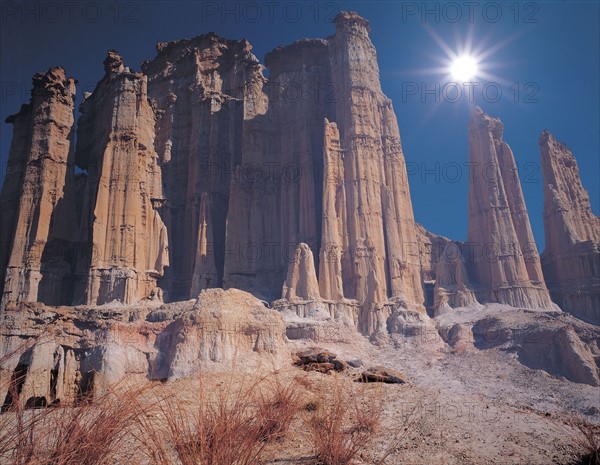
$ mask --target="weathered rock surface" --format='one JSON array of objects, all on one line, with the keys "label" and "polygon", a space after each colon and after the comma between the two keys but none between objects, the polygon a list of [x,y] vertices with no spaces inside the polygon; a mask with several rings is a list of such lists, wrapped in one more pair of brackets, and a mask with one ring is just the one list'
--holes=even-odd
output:
[{"label": "weathered rock surface", "polygon": [[354,13],[341,12],[336,19],[336,34],[328,42],[332,76],[337,92],[335,121],[340,133],[340,148],[343,154],[347,228],[341,233],[348,235],[347,259],[342,258],[342,276],[345,297],[356,299],[362,304],[362,311],[359,317],[359,329],[366,334],[373,333],[377,324],[373,315],[390,297],[401,299],[410,307],[424,312],[424,296],[421,282],[419,254],[416,249],[417,237],[399,131],[391,101],[381,92],[376,54],[368,35],[370,27],[367,21]]},{"label": "weathered rock surface", "polygon": [[374,366],[366,369],[359,378],[359,381],[367,383],[378,382],[390,384],[404,384],[408,382],[408,377],[403,373],[397,370],[380,366]]},{"label": "weathered rock surface", "polygon": [[321,300],[314,263],[314,258],[312,252],[307,244],[301,243],[297,246],[293,260],[289,263],[286,281],[283,286],[282,294],[282,298],[291,301],[299,299],[306,300]]},{"label": "weathered rock surface", "polygon": [[469,164],[475,168],[469,191],[468,243],[471,248],[470,259],[467,264],[473,283],[478,286],[477,297],[482,302],[496,302],[524,308],[552,308],[552,303],[544,281],[540,262],[523,196],[513,153],[502,137],[503,125],[499,119],[488,116],[479,107],[475,107],[469,125]]},{"label": "weathered rock surface", "polygon": [[129,304],[148,297],[155,292],[156,278],[162,275],[164,267],[169,265],[167,230],[157,210],[164,200],[161,174],[154,146],[154,129],[155,115],[147,96],[147,78],[144,74],[131,72],[116,52],[110,51],[104,62],[105,75],[94,91],[81,105],[76,156],[77,166],[87,170],[88,175],[82,210],[82,233],[92,245],[89,261],[79,273],[87,277],[75,297],[75,303],[101,304],[115,300]]},{"label": "weathered rock surface", "polygon": [[466,349],[473,348],[483,350],[498,349],[504,351],[515,352],[520,362],[534,369],[540,369],[557,376],[561,376],[571,381],[596,386],[600,385],[599,369],[600,365],[600,332],[597,327],[582,321],[558,310],[547,310],[543,311],[518,309],[496,304],[489,304],[476,309],[459,309],[444,314],[435,319],[440,336],[452,346]]},{"label": "weathered rock surface", "polygon": [[337,355],[327,350],[316,347],[313,347],[293,354],[296,359],[294,365],[302,368],[307,371],[317,371],[323,373],[328,373],[332,371],[340,372],[348,369],[348,363],[337,358]]},{"label": "weathered rock surface", "polygon": [[477,300],[468,276],[464,258],[459,244],[452,242],[445,247],[441,257],[437,263],[435,277],[436,275],[434,294],[434,316],[451,310],[458,307],[469,307],[476,308],[479,304]]},{"label": "weathered rock surface", "polygon": [[230,369],[255,371],[258,367],[277,368],[290,359],[286,349],[284,323],[276,311],[267,308],[252,295],[238,290],[211,289],[201,293],[198,299],[171,304],[150,303],[146,305],[85,307],[49,307],[35,303],[10,304],[2,315],[0,323],[0,376],[0,402],[6,402],[11,379],[15,383],[22,401],[47,405],[53,402],[70,403],[79,396],[100,394],[126,376],[136,375],[146,379],[173,379],[194,374],[201,370]]},{"label": "weathered rock surface", "polygon": [[[230,194],[233,182],[242,182],[235,175],[235,169],[241,162],[244,121],[265,110],[266,105],[260,94],[263,81],[262,66],[251,52],[251,45],[245,40],[226,40],[212,33],[190,39],[157,44],[157,57],[142,64],[143,73],[148,76],[148,93],[157,111],[155,147],[160,160],[167,201],[162,213],[168,232],[170,265],[161,283],[166,299],[173,301],[195,297],[200,288],[222,286],[225,255],[225,232],[228,215]],[[197,251],[197,243],[202,241],[203,221],[207,222],[206,231],[212,231],[212,239],[207,239],[206,253],[201,251],[203,272],[197,269],[197,255],[188,251]],[[236,263],[246,261],[245,241],[231,248],[231,259]],[[198,274],[211,273],[210,283],[206,278],[198,278]],[[249,232],[246,228],[240,234]]]},{"label": "weathered rock surface", "polygon": [[582,185],[576,160],[571,151],[545,130],[539,138],[544,186],[544,211],[545,249],[542,255],[542,265],[545,278],[553,299],[561,308],[584,320],[600,325],[600,218],[593,214],[588,194]]},{"label": "weathered rock surface", "polygon": [[[75,161],[85,174],[64,183],[79,201],[66,209],[78,219],[71,229],[71,243],[63,276],[52,277],[53,282],[65,281],[61,297],[48,301],[55,304],[101,304],[115,300],[127,304],[151,297],[173,301],[191,298],[207,287],[241,288],[269,301],[278,296],[296,247],[302,242],[318,254],[313,266],[320,274],[315,288],[316,273],[311,273],[309,287],[294,296],[291,288],[286,300],[324,301],[338,313],[341,304],[348,319],[355,322],[355,301],[361,306],[356,323],[360,331],[369,335],[385,324],[380,315],[390,299],[412,310],[425,311],[418,242],[398,126],[390,100],[382,94],[375,50],[369,38],[370,23],[353,12],[342,12],[335,18],[336,34],[326,39],[305,39],[273,50],[264,58],[270,72],[267,79],[247,40],[226,40],[212,34],[157,45],[157,57],[142,64],[143,73],[132,72],[112,50],[105,61],[105,75],[81,106]],[[15,127],[15,154],[30,142],[28,132]],[[7,197],[19,196],[20,182],[6,183]]]},{"label": "weathered rock surface", "polygon": [[34,76],[31,103],[22,106],[20,112],[8,118],[7,122],[14,124],[14,135],[8,160],[7,171],[0,198],[0,283],[2,306],[9,301],[42,301],[51,304],[60,303],[71,291],[70,286],[69,265],[63,262],[60,251],[69,239],[72,232],[75,208],[72,192],[67,192],[73,175],[74,152],[72,147],[74,115],[75,80],[66,76],[63,68],[57,67]]},{"label": "weathered rock surface", "polygon": [[[476,171],[471,184],[468,243],[458,243],[431,233],[415,223],[400,135],[392,103],[382,92],[375,49],[369,37],[369,22],[355,13],[342,11],[335,19],[335,34],[325,39],[305,39],[275,49],[265,57],[269,78],[246,40],[226,40],[213,33],[158,45],[156,58],[142,64],[142,73],[130,71],[116,52],[110,51],[105,61],[105,75],[81,106],[75,151],[72,146],[74,84],[59,67],[35,77],[33,101],[10,120],[15,124],[7,179],[0,200],[3,221],[0,227],[0,281],[4,288],[1,310],[16,301],[37,301],[55,305],[98,305],[185,301],[210,288],[239,288],[272,302],[286,320],[288,338],[320,338],[355,329],[384,343],[389,334],[411,337],[433,325],[424,310],[433,316],[458,307],[478,307],[478,302],[499,302],[526,308],[551,308],[511,150],[502,139],[502,123],[475,109],[469,128],[469,158]],[[588,315],[598,308],[592,296],[598,272],[596,237],[583,225],[590,214],[583,205],[571,219],[553,220],[553,230],[575,224],[571,237],[582,258],[577,275],[557,298]],[[570,267],[556,258],[575,255],[551,237],[547,266]],[[575,188],[564,195],[573,205],[585,197]],[[456,245],[456,257],[447,256]]]}]

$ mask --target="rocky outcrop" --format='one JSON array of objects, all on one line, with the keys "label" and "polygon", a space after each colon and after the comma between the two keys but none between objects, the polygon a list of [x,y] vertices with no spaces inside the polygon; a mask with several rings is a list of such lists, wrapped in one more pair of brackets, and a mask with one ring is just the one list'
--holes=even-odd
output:
[{"label": "rocky outcrop", "polygon": [[84,396],[99,396],[126,376],[137,376],[143,379],[172,379],[195,374],[201,370],[230,369],[254,371],[261,366],[273,368],[289,362],[289,354],[285,346],[285,331],[283,321],[276,311],[267,308],[250,294],[236,290],[212,289],[201,293],[197,300],[170,304],[155,303],[136,306],[74,307],[47,307],[41,304],[10,304],[2,315],[0,323],[0,403],[8,404],[14,400],[9,388],[14,387],[21,402],[31,405],[48,405],[52,403],[70,403]]},{"label": "rocky outcrop", "polygon": [[358,379],[358,381],[368,383],[377,382],[389,384],[404,384],[408,382],[408,377],[403,373],[397,370],[380,366],[373,366],[365,370]]},{"label": "rocky outcrop", "polygon": [[10,300],[30,302],[38,301],[56,304],[68,298],[71,285],[69,281],[70,266],[64,262],[60,249],[65,249],[72,232],[75,209],[73,192],[68,192],[74,177],[72,145],[74,116],[75,79],[66,77],[63,68],[57,67],[34,76],[31,103],[22,106],[20,112],[8,118],[7,122],[14,124],[14,135],[8,160],[7,172],[0,199],[0,290],[3,286],[2,307]]},{"label": "rocky outcrop", "polygon": [[300,243],[296,249],[293,261],[289,262],[287,277],[283,287],[282,298],[291,301],[299,299],[306,300],[321,300],[314,264],[314,258],[312,252],[307,244]]},{"label": "rocky outcrop", "polygon": [[358,328],[358,319],[360,304],[354,300],[341,298],[337,299],[323,299],[320,295],[314,264],[314,258],[310,248],[307,244],[301,243],[296,247],[295,255],[288,265],[287,277],[282,289],[282,298],[273,302],[273,307],[281,313],[286,323],[286,333],[290,339],[309,339],[317,341],[325,337],[325,333],[334,331],[342,327],[349,329],[354,333]]},{"label": "rocky outcrop", "polygon": [[[297,329],[296,335],[316,333],[332,321],[367,335],[410,334],[427,324],[426,309],[432,317],[451,308],[497,302],[528,308],[551,307],[511,151],[502,138],[502,123],[476,108],[469,127],[469,158],[475,173],[470,188],[468,241],[460,244],[429,232],[415,223],[400,135],[392,103],[382,92],[375,49],[369,37],[370,23],[353,12],[340,12],[335,19],[335,34],[324,39],[303,39],[272,51],[265,56],[268,78],[247,40],[226,40],[213,33],[157,45],[155,58],[142,64],[142,73],[132,72],[114,50],[107,54],[104,77],[82,103],[75,152],[71,148],[74,84],[59,67],[35,78],[33,101],[10,120],[16,124],[7,177],[0,200],[3,219],[0,229],[0,273],[5,274],[2,308],[12,301],[37,301],[58,305],[100,305],[114,301],[127,305],[144,300],[173,302],[194,298],[208,288],[240,288],[274,305]],[[591,312],[595,280],[575,290],[575,280],[562,292],[556,283],[558,299]],[[578,239],[576,247],[584,258],[576,281],[599,268],[587,244],[597,239]],[[567,253],[548,250],[549,266]],[[460,252],[448,259],[453,243]],[[574,203],[578,197],[574,193],[567,196]],[[573,232],[579,238],[590,231]]]},{"label": "rocky outcrop", "polygon": [[265,63],[269,68],[269,79],[256,80],[256,85],[250,89],[252,93],[251,100],[261,104],[249,109],[244,116],[242,158],[236,172],[236,180],[231,190],[230,211],[227,223],[226,251],[240,251],[244,255],[252,254],[253,258],[244,257],[240,260],[225,259],[225,287],[241,287],[272,301],[280,292],[282,281],[297,244],[303,241],[315,251],[319,250],[321,218],[321,182],[323,130],[321,120],[333,112],[333,104],[318,93],[321,85],[331,81],[330,69],[326,42],[319,39],[299,41],[288,46],[277,48],[265,56]]},{"label": "rocky outcrop", "polygon": [[158,210],[164,200],[158,157],[154,149],[154,128],[155,116],[147,95],[147,79],[145,75],[130,71],[116,52],[110,51],[104,62],[105,76],[81,105],[76,156],[77,165],[88,173],[81,223],[84,235],[92,246],[87,261],[79,272],[84,278],[75,298],[75,303],[100,304],[114,300],[129,304],[156,294],[156,278],[162,275],[164,267],[169,265],[167,231]]},{"label": "rocky outcrop", "polygon": [[544,211],[545,249],[542,255],[542,265],[545,278],[553,299],[561,308],[584,320],[600,325],[600,218],[593,214],[588,194],[582,185],[576,160],[572,153],[566,146],[555,139],[548,131],[544,131],[539,138],[544,186]]},{"label": "rocky outcrop", "polygon": [[340,372],[347,370],[349,368],[349,364],[343,360],[338,359],[336,354],[324,349],[316,347],[311,347],[311,348],[295,353],[294,356],[295,360],[294,365],[300,367],[306,371],[317,371],[323,373],[329,373],[333,371]]},{"label": "rocky outcrop", "polygon": [[524,308],[549,308],[553,305],[544,282],[540,261],[531,228],[517,172],[514,156],[509,146],[502,140],[503,126],[499,119],[488,116],[479,107],[475,107],[469,125],[469,164],[475,169],[469,190],[468,244],[470,248],[470,260],[467,267],[474,283],[478,287],[477,296],[481,302],[496,302]]},{"label": "rocky outcrop", "polygon": [[463,255],[459,244],[451,242],[446,246],[436,266],[436,275],[434,294],[434,316],[435,316],[459,307],[468,307],[475,308],[479,305],[469,279]]},{"label": "rocky outcrop", "polygon": [[344,297],[344,285],[342,277],[342,257],[344,261],[344,268],[349,269],[348,242],[348,237],[346,233],[346,201],[344,167],[342,153],[340,146],[340,137],[337,125],[324,119],[324,133],[323,154],[324,171],[322,217],[322,234],[319,258],[319,286],[321,295],[327,299],[341,301]]},{"label": "rocky outcrop", "polygon": [[600,333],[597,328],[558,310],[533,311],[513,308],[496,304],[489,304],[474,310],[458,310],[447,313],[436,319],[438,330],[443,339],[452,346],[464,350],[497,350],[514,352],[521,363],[533,369],[540,369],[557,376],[563,377],[571,381],[596,386],[600,385],[599,369],[600,353],[599,347]]},{"label": "rocky outcrop", "polygon": [[213,224],[211,216],[210,201],[209,195],[204,191],[201,196],[197,239],[196,254],[192,279],[191,295],[198,295],[201,290],[217,286],[218,281],[218,275],[214,258],[214,242],[212,228]]}]

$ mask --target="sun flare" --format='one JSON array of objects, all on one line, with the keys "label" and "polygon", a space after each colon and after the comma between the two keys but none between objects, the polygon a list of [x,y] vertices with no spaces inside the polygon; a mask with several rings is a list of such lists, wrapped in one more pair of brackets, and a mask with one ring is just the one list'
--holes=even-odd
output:
[{"label": "sun flare", "polygon": [[455,59],[452,64],[450,70],[452,76],[455,80],[463,82],[474,78],[478,72],[478,68],[476,60],[472,57],[468,55],[464,55]]}]

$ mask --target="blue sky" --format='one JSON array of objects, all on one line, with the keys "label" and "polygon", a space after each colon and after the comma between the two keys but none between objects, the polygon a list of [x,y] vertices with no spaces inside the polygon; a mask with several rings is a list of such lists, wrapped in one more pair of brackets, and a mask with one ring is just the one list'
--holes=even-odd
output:
[{"label": "blue sky", "polygon": [[[32,74],[60,64],[78,81],[78,103],[103,75],[102,62],[108,49],[117,49],[129,67],[139,70],[141,61],[154,57],[156,42],[192,37],[212,30],[227,38],[248,38],[261,62],[269,50],[304,37],[326,37],[335,31],[331,19],[338,10],[354,10],[372,22],[371,38],[377,49],[383,90],[393,100],[409,170],[409,179],[416,219],[433,232],[459,240],[466,239],[468,182],[467,161],[467,124],[474,102],[493,116],[500,116],[505,126],[504,138],[514,151],[537,244],[543,249],[543,191],[537,138],[545,127],[574,152],[595,213],[600,211],[600,3],[568,1],[538,2],[438,2],[374,1],[300,2],[275,0],[268,2],[85,2],[2,2],[0,23],[0,116],[3,120],[28,101]],[[464,92],[458,97],[444,69],[445,47],[458,54],[467,42],[486,57],[479,63],[486,75],[477,77],[472,100]],[[0,159],[3,175],[13,130],[10,124],[0,124]]]}]

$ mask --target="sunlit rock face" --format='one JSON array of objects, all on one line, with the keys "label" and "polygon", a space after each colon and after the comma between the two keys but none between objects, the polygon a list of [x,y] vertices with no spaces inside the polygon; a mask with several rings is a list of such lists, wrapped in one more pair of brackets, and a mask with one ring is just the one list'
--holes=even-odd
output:
[{"label": "sunlit rock face", "polygon": [[78,273],[82,278],[74,296],[75,303],[101,304],[115,300],[126,304],[133,303],[156,294],[156,279],[169,264],[167,231],[157,208],[164,200],[160,167],[154,147],[154,132],[155,114],[147,97],[147,78],[144,74],[131,72],[117,53],[110,51],[105,61],[105,75],[94,91],[81,105],[76,156],[77,165],[87,170],[88,175],[83,197],[81,217],[82,235],[92,247],[85,259],[79,262]]},{"label": "sunlit rock face", "polygon": [[73,129],[74,117],[75,79],[66,77],[63,68],[57,67],[35,75],[30,103],[22,106],[18,114],[8,117],[7,122],[13,124],[13,139],[8,159],[7,172],[0,197],[0,290],[4,286],[2,297],[2,307],[9,301],[41,301],[56,305],[69,297],[72,291],[70,280],[70,265],[62,254],[71,241],[74,224],[75,201],[73,189],[74,173]]},{"label": "sunlit rock face", "polygon": [[600,325],[600,218],[594,215],[591,208],[588,192],[583,188],[576,159],[568,148],[553,137],[548,131],[544,131],[539,139],[544,186],[544,211],[545,249],[542,255],[542,264],[545,277],[553,299],[562,309],[582,319]]},{"label": "sunlit rock face", "polygon": [[[77,127],[77,147],[73,147],[75,83],[59,67],[35,76],[32,101],[13,117],[14,133],[7,176],[0,199],[0,282],[3,286],[2,309],[11,302],[40,302],[50,305],[90,305],[185,301],[210,288],[239,288],[298,317],[330,318],[368,335],[402,331],[427,319],[426,307],[432,317],[459,307],[479,307],[479,303],[496,302],[524,308],[552,308],[530,226],[512,152],[502,138],[502,123],[476,108],[469,126],[469,160],[473,166],[491,166],[491,171],[476,170],[470,186],[468,239],[464,244],[431,233],[415,223],[400,135],[392,103],[382,92],[375,48],[369,38],[370,23],[353,12],[342,12],[335,18],[335,33],[325,39],[304,39],[275,49],[265,56],[266,73],[247,40],[226,40],[213,33],[157,45],[154,59],[143,62],[141,73],[130,70],[116,51],[110,51],[104,62],[105,73],[92,94],[85,94]],[[545,258],[559,304],[598,310],[591,297],[594,280],[583,294],[567,286],[550,269],[570,252],[552,235]],[[572,207],[576,220],[553,221],[546,229],[556,231],[578,224],[571,235],[577,244],[599,241],[587,230],[579,232],[589,215]],[[596,257],[587,250],[577,278],[582,282],[598,273]],[[572,192],[562,201],[576,205],[580,194]]]},{"label": "sunlit rock face", "polygon": [[[198,299],[168,304],[157,302],[117,306],[49,307],[39,303],[9,303],[0,316],[0,356],[2,360],[0,367],[0,406],[11,406],[16,393],[24,405],[70,404],[84,397],[96,397],[105,393],[125,378],[168,380],[219,369],[255,372],[261,365],[276,369],[289,361],[289,353],[285,345],[285,327],[279,312],[268,308],[250,294],[237,290],[210,289],[202,292]],[[15,382],[18,389],[11,393],[9,380]]]},{"label": "sunlit rock face", "polygon": [[162,211],[169,232],[171,264],[160,284],[169,300],[193,297],[203,288],[218,286],[244,288],[269,301],[278,297],[297,244],[304,243],[314,252],[319,286],[326,300],[356,299],[361,305],[360,328],[368,333],[373,327],[369,314],[392,297],[399,297],[406,306],[422,311],[424,304],[417,239],[398,127],[391,103],[381,91],[375,50],[369,38],[369,23],[354,13],[341,13],[336,20],[336,34],[328,39],[304,39],[267,53],[268,80],[247,41],[229,41],[213,35],[159,45],[157,58],[142,65],[148,77],[149,95],[157,108],[156,145],[163,171],[167,203]]},{"label": "sunlit rock face", "polygon": [[549,308],[553,305],[544,282],[540,261],[529,221],[513,153],[508,145],[502,138],[504,126],[499,119],[491,117],[475,106],[469,126],[469,163],[475,168],[469,191],[468,243],[471,249],[467,265],[470,269],[470,275],[477,288],[477,296],[481,302],[496,302],[524,308]]}]

